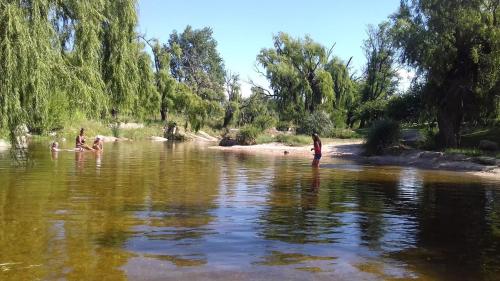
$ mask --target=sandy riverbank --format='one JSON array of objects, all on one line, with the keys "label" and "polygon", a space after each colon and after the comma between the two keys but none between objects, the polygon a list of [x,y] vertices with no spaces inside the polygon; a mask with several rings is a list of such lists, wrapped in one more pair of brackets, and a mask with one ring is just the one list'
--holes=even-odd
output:
[{"label": "sandy riverbank", "polygon": [[[497,166],[484,165],[473,162],[471,158],[465,157],[459,157],[455,155],[449,155],[438,152],[434,152],[417,150],[408,150],[399,155],[367,156],[362,156],[362,140],[343,140],[339,139],[332,142],[325,143],[323,146],[323,157],[329,157],[350,160],[359,163],[384,166],[406,166],[424,169],[464,172],[473,175],[500,180],[500,168]],[[312,158],[311,145],[306,146],[294,147],[289,146],[279,143],[270,143],[250,146],[235,146],[229,147],[213,146],[209,149],[245,153],[275,155],[284,155],[287,150],[287,156],[306,157]]]}]

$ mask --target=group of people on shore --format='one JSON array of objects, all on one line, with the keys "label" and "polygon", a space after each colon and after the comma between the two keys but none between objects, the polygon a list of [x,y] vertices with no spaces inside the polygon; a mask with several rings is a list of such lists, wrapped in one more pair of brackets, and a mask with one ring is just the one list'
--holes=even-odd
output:
[{"label": "group of people on shore", "polygon": [[83,152],[86,151],[103,151],[104,145],[104,139],[98,135],[95,139],[91,147],[86,142],[85,133],[85,129],[81,127],[79,135],[76,138],[75,143],[75,147],[74,149],[64,150],[59,148],[59,144],[55,141],[51,144],[50,148],[52,152],[65,151]]}]

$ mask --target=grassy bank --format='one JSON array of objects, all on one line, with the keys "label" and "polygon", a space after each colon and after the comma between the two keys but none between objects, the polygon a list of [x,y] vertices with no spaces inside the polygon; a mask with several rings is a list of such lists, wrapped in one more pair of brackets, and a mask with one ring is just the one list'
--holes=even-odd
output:
[{"label": "grassy bank", "polygon": [[475,148],[479,147],[479,142],[482,140],[488,140],[497,142],[500,141],[500,127],[492,127],[488,128],[484,128],[472,131],[463,135],[462,134],[461,142],[461,146],[465,148]]}]

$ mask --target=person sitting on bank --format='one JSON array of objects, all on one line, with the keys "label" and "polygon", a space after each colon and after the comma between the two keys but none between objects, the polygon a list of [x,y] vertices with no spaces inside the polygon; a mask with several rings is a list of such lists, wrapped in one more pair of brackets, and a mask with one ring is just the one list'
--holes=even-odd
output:
[{"label": "person sitting on bank", "polygon": [[75,145],[75,150],[78,151],[90,150],[94,150],[94,149],[85,144],[85,138],[84,133],[85,129],[83,128],[81,128],[80,133],[76,138]]},{"label": "person sitting on bank", "polygon": [[311,148],[311,151],[314,150],[314,158],[312,164],[313,167],[319,167],[319,162],[322,156],[322,155],[321,151],[322,147],[321,141],[318,134],[317,133],[313,133],[312,135],[313,143],[314,148]]},{"label": "person sitting on bank", "polygon": [[97,151],[103,151],[103,141],[102,137],[99,136],[98,135],[94,141],[92,148]]}]

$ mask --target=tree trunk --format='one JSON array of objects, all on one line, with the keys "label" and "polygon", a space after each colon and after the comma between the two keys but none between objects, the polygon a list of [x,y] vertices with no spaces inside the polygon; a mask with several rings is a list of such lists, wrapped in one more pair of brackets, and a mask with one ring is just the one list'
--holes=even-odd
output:
[{"label": "tree trunk", "polygon": [[223,124],[223,128],[227,128],[227,127],[231,121],[233,117],[233,110],[231,109],[227,109],[225,115]]},{"label": "tree trunk", "polygon": [[460,135],[460,129],[462,120],[462,116],[460,111],[456,109],[452,109],[446,106],[443,106],[438,109],[438,117],[437,115],[439,131],[438,137],[440,146],[444,148],[449,147],[456,147],[459,145]]},{"label": "tree trunk", "polygon": [[366,124],[366,122],[365,118],[361,118],[359,128],[365,128]]},{"label": "tree trunk", "polygon": [[165,109],[161,109],[160,114],[161,112],[161,121],[165,121],[167,118],[167,110]]}]

